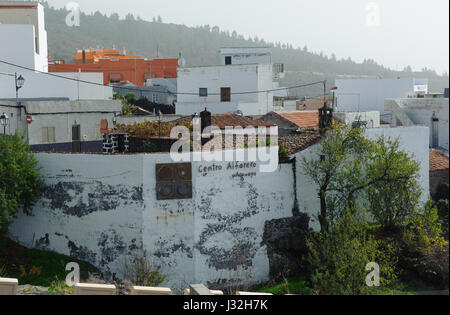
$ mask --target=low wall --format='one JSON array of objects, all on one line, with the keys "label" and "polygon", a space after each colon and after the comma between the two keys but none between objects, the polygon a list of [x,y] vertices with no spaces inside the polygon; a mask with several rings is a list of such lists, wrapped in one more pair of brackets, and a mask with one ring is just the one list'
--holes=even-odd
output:
[{"label": "low wall", "polygon": [[166,285],[181,290],[189,283],[204,283],[213,288],[225,287],[232,281],[249,284],[269,280],[269,262],[266,246],[261,244],[266,221],[292,216],[294,196],[292,165],[282,163],[273,173],[260,173],[258,162],[253,166],[230,165],[226,162],[192,162],[192,199],[178,200],[156,200],[155,163],[173,163],[168,154],[139,154],[115,155],[36,153],[37,158],[48,187],[43,197],[35,207],[31,218],[20,213],[10,228],[10,236],[24,246],[54,251],[87,261],[98,267],[108,277],[123,277],[126,263],[144,249],[154,264],[161,265],[161,272],[167,276]]}]

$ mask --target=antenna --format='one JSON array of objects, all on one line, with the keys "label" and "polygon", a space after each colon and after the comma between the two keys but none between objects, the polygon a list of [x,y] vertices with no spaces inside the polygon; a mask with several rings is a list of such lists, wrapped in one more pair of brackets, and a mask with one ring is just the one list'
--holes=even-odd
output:
[{"label": "antenna", "polygon": [[186,65],[186,61],[185,61],[184,57],[182,57],[181,51],[179,54],[178,65],[180,67],[184,67]]}]

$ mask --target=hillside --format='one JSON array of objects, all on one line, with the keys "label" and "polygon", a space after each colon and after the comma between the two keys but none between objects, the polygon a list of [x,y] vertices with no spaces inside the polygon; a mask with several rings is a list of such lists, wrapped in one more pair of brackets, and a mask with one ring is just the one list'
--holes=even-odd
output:
[{"label": "hillside", "polygon": [[[118,15],[107,16],[97,12],[91,15],[82,13],[80,19],[80,27],[68,27],[65,22],[68,11],[61,9],[57,10],[45,4],[46,24],[49,46],[49,55],[56,59],[63,59],[67,62],[71,62],[74,57],[75,49],[86,47],[110,47],[114,45],[119,48],[126,47],[128,53],[150,58],[155,58],[158,50],[158,57],[177,57],[181,51],[188,65],[209,65],[218,63],[218,57],[217,52],[220,47],[239,47],[268,46],[272,47],[274,62],[285,63],[286,78],[281,82],[283,86],[291,86],[326,79],[330,87],[334,84],[334,80],[340,76],[369,76],[374,77],[378,75],[385,77],[412,76],[430,78],[430,91],[440,91],[449,86],[449,76],[438,76],[434,71],[426,69],[422,72],[412,72],[406,69],[402,72],[393,71],[371,60],[367,60],[362,63],[356,63],[349,58],[338,60],[333,56],[328,56],[307,51],[307,47],[296,49],[289,44],[269,43],[257,38],[247,39],[235,32],[222,31],[217,27],[204,26],[192,28],[183,25],[169,24],[155,21],[149,22],[129,15],[124,19],[119,19]],[[291,90],[291,94],[301,96],[317,96],[323,94],[323,89],[320,85],[296,90]]]}]

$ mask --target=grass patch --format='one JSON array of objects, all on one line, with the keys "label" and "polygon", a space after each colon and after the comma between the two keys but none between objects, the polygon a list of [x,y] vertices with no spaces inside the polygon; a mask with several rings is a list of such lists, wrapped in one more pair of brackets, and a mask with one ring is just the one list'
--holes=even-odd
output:
[{"label": "grass patch", "polygon": [[311,295],[315,292],[309,287],[308,281],[302,278],[293,278],[291,279],[286,279],[285,281],[277,283],[269,282],[265,284],[257,285],[251,288],[251,291],[254,292],[271,293],[275,295],[294,294]]},{"label": "grass patch", "polygon": [[4,236],[0,236],[0,266],[4,266],[4,277],[18,278],[20,285],[30,284],[31,285],[49,287],[55,284],[55,279],[65,280],[68,271],[64,269],[69,262],[75,262],[79,264],[80,268],[80,279],[88,279],[89,273],[98,273],[98,269],[88,263],[80,261],[70,257],[53,252],[34,249],[28,249],[20,245]]}]

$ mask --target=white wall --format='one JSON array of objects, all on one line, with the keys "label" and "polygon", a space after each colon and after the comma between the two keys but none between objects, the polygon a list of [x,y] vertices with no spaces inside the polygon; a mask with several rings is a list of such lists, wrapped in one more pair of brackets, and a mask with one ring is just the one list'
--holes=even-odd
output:
[{"label": "white wall", "polygon": [[[91,262],[108,274],[122,275],[124,261],[131,258],[142,246],[150,255],[152,261],[162,266],[161,272],[169,276],[165,284],[181,291],[190,283],[203,283],[210,287],[214,282],[238,280],[248,284],[269,280],[269,263],[266,247],[261,245],[264,223],[269,220],[291,216],[294,202],[292,164],[282,164],[274,173],[259,173],[259,162],[255,167],[234,169],[227,169],[227,162],[192,162],[193,199],[160,201],[156,200],[155,163],[173,163],[168,154],[103,155],[89,154],[36,154],[49,188],[35,208],[33,218],[20,214],[10,228],[10,235],[25,246],[52,250]],[[222,166],[221,170],[206,172],[200,170],[211,165]],[[237,172],[254,175],[245,177],[235,176]]]},{"label": "white wall", "polygon": [[338,79],[334,82],[338,89],[336,90],[337,106],[337,110],[342,111],[379,111],[382,115],[381,119],[390,121],[389,114],[384,108],[384,101],[388,98],[405,98],[409,95],[414,93],[418,86],[427,81],[426,79],[403,78],[399,79]]},{"label": "white wall", "polygon": [[[120,100],[110,100],[106,101],[29,101],[21,103],[27,108],[27,113],[22,109],[7,107],[5,105],[16,106],[15,102],[0,101],[0,114],[5,112],[10,119],[6,134],[13,134],[17,129],[23,136],[28,136],[30,145],[42,144],[42,127],[55,127],[55,143],[59,143],[72,142],[72,125],[80,124],[80,129],[81,137],[86,136],[85,141],[89,141],[102,140],[99,136],[99,129],[101,119],[108,119],[109,126],[113,126],[113,121],[114,113],[121,114],[121,109],[122,105]],[[26,115],[32,116],[32,123],[27,125],[26,121]],[[4,133],[2,128],[0,133]]]},{"label": "white wall", "polygon": [[357,121],[366,122],[368,128],[379,128],[380,126],[380,112],[378,111],[371,111],[367,112],[337,112],[333,113],[333,117],[340,119],[343,122],[348,125],[352,125],[352,123]]},{"label": "white wall", "polygon": [[430,129],[430,144],[433,142],[431,141],[432,134],[431,129],[433,112],[439,119],[438,127],[439,137],[439,147],[444,148],[448,153],[449,147],[449,99],[441,98],[436,99],[432,98],[405,98],[407,99],[386,100],[387,105],[394,100],[414,124],[419,124],[428,126]]},{"label": "white wall", "polygon": [[[422,126],[413,126],[411,127],[381,128],[375,128],[367,129],[366,134],[369,139],[374,139],[383,135],[395,139],[399,139],[401,149],[412,155],[415,160],[420,163],[419,182],[422,192],[421,204],[423,204],[428,200],[429,194],[429,152],[428,127]],[[301,211],[309,214],[311,218],[310,227],[316,230],[320,230],[320,225],[317,216],[320,210],[320,201],[318,197],[318,187],[303,171],[300,164],[302,157],[311,158],[317,158],[317,152],[320,144],[317,144],[295,154],[297,166],[297,197],[299,201],[299,207]]]},{"label": "white wall", "polygon": [[[213,113],[220,113],[231,112],[241,108],[252,112],[244,112],[244,115],[250,115],[256,113],[263,114],[273,109],[273,95],[268,93],[234,94],[232,93],[253,92],[263,90],[270,90],[272,87],[272,70],[271,65],[232,65],[228,66],[197,67],[191,68],[178,68],[178,95],[176,107],[176,113],[188,115],[201,111],[206,107]],[[231,102],[220,102],[220,87],[231,87]],[[199,88],[208,88],[208,97],[199,97]],[[246,106],[240,106],[239,103],[253,103],[252,107]],[[188,95],[182,93],[194,94]],[[195,111],[192,109],[201,109]]]},{"label": "white wall", "polygon": [[232,64],[272,64],[271,48],[222,48],[219,52],[220,54],[221,64],[225,66],[225,57],[229,56],[232,57]]},{"label": "white wall", "polygon": [[[14,74],[15,71],[20,75],[22,75],[25,80],[24,86],[19,91],[19,98],[68,98],[71,100],[107,100],[112,98],[112,87],[103,86],[103,73],[57,73],[58,76],[73,79],[69,80],[62,78],[15,68],[16,67],[4,67],[2,72]],[[1,75],[0,78],[0,99],[15,99],[16,95],[14,77]],[[94,84],[86,83],[74,81],[79,80],[96,83]]]}]

